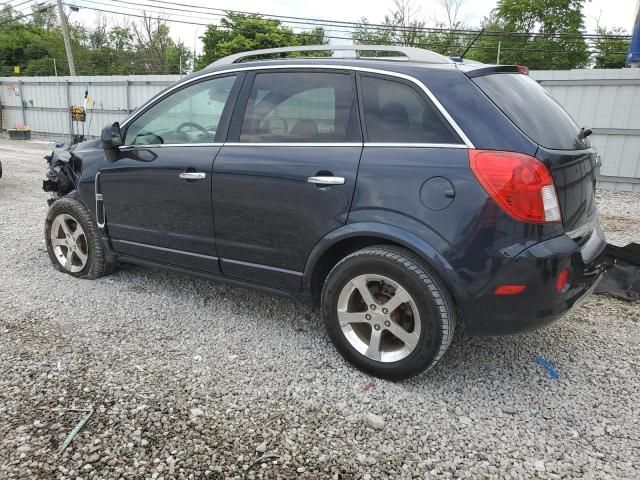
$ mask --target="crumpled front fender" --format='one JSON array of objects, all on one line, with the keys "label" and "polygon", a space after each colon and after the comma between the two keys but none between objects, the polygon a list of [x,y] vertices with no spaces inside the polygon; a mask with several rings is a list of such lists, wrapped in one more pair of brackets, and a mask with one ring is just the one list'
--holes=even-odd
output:
[{"label": "crumpled front fender", "polygon": [[52,153],[44,157],[49,165],[49,169],[46,174],[46,178],[43,182],[42,188],[46,192],[50,192],[53,194],[51,199],[49,200],[49,204],[53,203],[56,199],[66,195],[78,188],[80,167],[79,162],[70,151],[64,151],[60,152],[52,151]]}]

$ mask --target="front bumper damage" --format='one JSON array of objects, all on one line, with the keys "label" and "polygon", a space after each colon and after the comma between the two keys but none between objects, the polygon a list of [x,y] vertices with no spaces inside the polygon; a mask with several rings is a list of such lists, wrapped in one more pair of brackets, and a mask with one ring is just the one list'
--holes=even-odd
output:
[{"label": "front bumper damage", "polygon": [[42,188],[46,192],[51,192],[52,196],[48,200],[49,205],[59,198],[66,195],[70,192],[77,188],[79,165],[76,165],[76,160],[72,153],[68,151],[57,152],[53,151],[51,154],[44,157],[49,165],[49,169],[46,174],[46,178],[43,182]]}]

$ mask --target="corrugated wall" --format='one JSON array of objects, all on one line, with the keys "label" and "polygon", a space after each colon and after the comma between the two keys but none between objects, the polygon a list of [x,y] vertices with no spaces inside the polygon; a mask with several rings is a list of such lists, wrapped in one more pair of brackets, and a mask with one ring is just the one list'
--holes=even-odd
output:
[{"label": "corrugated wall", "polygon": [[0,78],[0,103],[3,109],[2,128],[7,129],[23,124],[28,126],[35,132],[50,135],[70,135],[72,127],[68,108],[73,105],[84,105],[85,90],[90,98],[85,125],[85,135],[99,136],[102,127],[110,123],[123,120],[128,114],[155,94],[181,77],[177,75],[151,75],[149,76],[102,76],[80,77],[44,77]]},{"label": "corrugated wall", "polygon": [[[531,71],[531,77],[540,82],[569,112],[579,124],[593,130],[592,142],[602,156],[601,185],[611,188],[640,191],[640,68],[609,70]],[[72,127],[68,108],[72,105],[82,105],[85,90],[89,91],[90,102],[84,135],[98,136],[102,127],[109,123],[122,120],[133,110],[159,91],[180,78],[176,75],[155,75],[149,76],[38,77],[0,78],[0,103],[2,107],[2,128],[7,129],[25,123],[35,132],[51,135],[69,135]]]},{"label": "corrugated wall", "polygon": [[531,77],[538,81],[572,116],[580,126],[584,126],[593,130],[592,143],[602,157],[603,164],[600,170],[600,186],[607,188],[640,191],[640,69],[593,70],[553,71],[531,71]]}]

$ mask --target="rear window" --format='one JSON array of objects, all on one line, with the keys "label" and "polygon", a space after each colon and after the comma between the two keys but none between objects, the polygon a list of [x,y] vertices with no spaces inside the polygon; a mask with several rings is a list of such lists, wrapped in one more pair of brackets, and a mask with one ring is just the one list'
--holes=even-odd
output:
[{"label": "rear window", "polygon": [[525,74],[494,74],[473,78],[473,80],[490,99],[506,114],[508,118],[532,140],[541,146],[552,149],[567,150],[583,149],[589,147],[588,141],[580,140],[578,136],[580,129],[569,115],[539,84]]}]

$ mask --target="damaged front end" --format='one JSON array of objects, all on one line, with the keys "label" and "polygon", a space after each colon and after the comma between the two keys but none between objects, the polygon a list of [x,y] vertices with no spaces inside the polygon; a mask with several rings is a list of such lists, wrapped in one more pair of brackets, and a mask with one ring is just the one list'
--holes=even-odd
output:
[{"label": "damaged front end", "polygon": [[58,199],[66,195],[78,187],[81,167],[81,161],[70,151],[63,151],[57,152],[54,150],[51,154],[44,157],[49,165],[49,169],[46,174],[46,178],[43,182],[43,191],[52,193],[51,197],[47,200],[49,206]]}]

